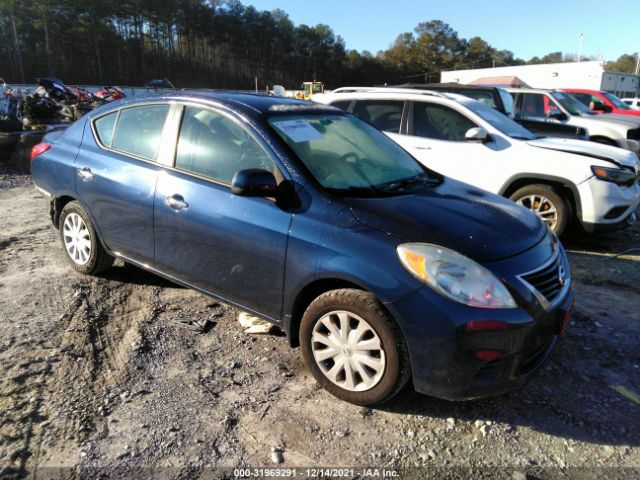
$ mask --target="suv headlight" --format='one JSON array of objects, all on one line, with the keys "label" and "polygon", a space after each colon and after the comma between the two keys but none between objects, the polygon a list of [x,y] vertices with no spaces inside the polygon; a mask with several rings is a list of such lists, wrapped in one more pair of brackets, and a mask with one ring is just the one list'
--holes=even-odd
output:
[{"label": "suv headlight", "polygon": [[500,280],[487,269],[470,259],[452,250],[437,245],[422,243],[406,243],[397,246],[397,253],[402,264],[412,275],[446,298],[472,307],[493,309],[510,308],[516,308],[517,306],[512,296]]},{"label": "suv headlight", "polygon": [[632,185],[635,180],[636,176],[634,172],[617,168],[611,168],[596,166],[592,166],[591,169],[596,177],[602,180],[614,183],[619,185],[628,186]]}]

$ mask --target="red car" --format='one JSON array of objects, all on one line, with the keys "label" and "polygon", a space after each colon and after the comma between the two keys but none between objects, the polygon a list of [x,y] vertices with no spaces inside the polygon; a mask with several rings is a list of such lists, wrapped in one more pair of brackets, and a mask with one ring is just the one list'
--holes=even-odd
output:
[{"label": "red car", "polygon": [[609,113],[636,116],[640,116],[640,110],[633,110],[616,96],[608,92],[595,90],[583,89],[568,89],[566,88],[562,90],[569,93],[586,106],[597,113]]}]

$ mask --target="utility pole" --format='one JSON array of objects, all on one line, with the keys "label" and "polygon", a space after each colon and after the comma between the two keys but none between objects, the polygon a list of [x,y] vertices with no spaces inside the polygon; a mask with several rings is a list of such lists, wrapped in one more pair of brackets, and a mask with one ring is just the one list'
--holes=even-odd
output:
[{"label": "utility pole", "polygon": [[579,41],[578,49],[577,62],[580,62],[581,58],[583,41],[584,34],[582,33],[580,33],[578,37]]},{"label": "utility pole", "polygon": [[637,55],[637,61],[635,71],[635,75],[637,76],[639,74],[640,70],[640,51]]}]

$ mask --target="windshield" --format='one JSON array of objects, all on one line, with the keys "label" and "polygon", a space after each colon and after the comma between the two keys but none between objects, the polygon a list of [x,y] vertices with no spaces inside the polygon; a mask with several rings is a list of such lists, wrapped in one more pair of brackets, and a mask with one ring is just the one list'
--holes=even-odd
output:
[{"label": "windshield", "polygon": [[498,130],[512,138],[517,139],[532,140],[538,137],[522,126],[503,114],[478,102],[469,102],[464,104],[470,110],[479,116]]},{"label": "windshield", "polygon": [[617,109],[624,110],[631,110],[631,108],[616,96],[610,93],[605,93],[603,94]]},{"label": "windshield", "polygon": [[549,94],[557,101],[572,115],[584,116],[587,115],[596,115],[596,113],[591,110],[574,97],[568,93],[554,91]]},{"label": "windshield", "polygon": [[320,184],[326,189],[357,194],[374,194],[391,191],[390,186],[397,192],[399,184],[433,182],[437,177],[430,177],[426,170],[412,157],[384,134],[370,125],[351,115],[327,114],[307,114],[301,115],[273,116],[267,120],[280,137],[285,141]]}]

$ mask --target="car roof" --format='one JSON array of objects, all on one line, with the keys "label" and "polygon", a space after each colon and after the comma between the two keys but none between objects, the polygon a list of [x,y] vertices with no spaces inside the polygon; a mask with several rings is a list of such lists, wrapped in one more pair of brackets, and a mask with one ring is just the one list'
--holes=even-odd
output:
[{"label": "car roof", "polygon": [[539,93],[545,93],[554,91],[558,90],[554,89],[532,88],[512,87],[503,88],[509,92],[517,93],[518,92]]},{"label": "car roof", "polygon": [[163,90],[140,97],[134,97],[120,102],[118,106],[140,103],[145,103],[151,101],[208,101],[225,106],[236,111],[253,116],[273,112],[280,112],[293,111],[298,112],[324,110],[337,111],[334,107],[324,106],[311,102],[292,98],[251,93],[224,91],[190,90]]},{"label": "car roof", "polygon": [[443,91],[465,90],[468,91],[491,91],[495,92],[502,87],[483,85],[477,85],[463,84],[455,82],[450,82],[448,83],[433,83],[429,84],[423,83],[407,83],[399,85],[393,85],[390,87],[403,88],[422,89],[426,90]]},{"label": "car roof", "polygon": [[324,98],[339,99],[343,98],[344,100],[369,98],[381,96],[385,96],[389,98],[398,99],[425,100],[425,99],[461,102],[476,101],[466,96],[461,94],[446,92],[407,88],[381,87],[343,87],[344,90],[315,95],[314,98]]},{"label": "car roof", "polygon": [[606,93],[605,91],[592,89],[572,88],[562,88],[561,90],[569,92],[575,92],[594,93],[598,93],[602,94]]}]

